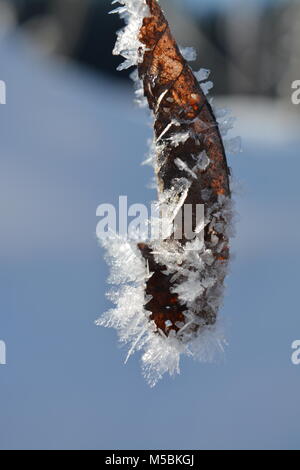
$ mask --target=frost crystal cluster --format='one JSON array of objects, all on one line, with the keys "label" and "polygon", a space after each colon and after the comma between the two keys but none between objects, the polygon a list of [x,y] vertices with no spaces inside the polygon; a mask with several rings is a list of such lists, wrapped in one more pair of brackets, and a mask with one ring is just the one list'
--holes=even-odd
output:
[{"label": "frost crystal cluster", "polygon": [[113,51],[113,55],[120,55],[126,59],[118,68],[120,71],[128,68],[137,65],[140,60],[142,60],[145,48],[138,38],[139,34],[144,18],[149,15],[149,8],[144,0],[122,0],[120,1],[116,0],[112,2],[113,4],[120,3],[124,5],[113,10],[111,13],[118,13],[125,22],[126,23],[126,27],[118,33],[115,47]]}]

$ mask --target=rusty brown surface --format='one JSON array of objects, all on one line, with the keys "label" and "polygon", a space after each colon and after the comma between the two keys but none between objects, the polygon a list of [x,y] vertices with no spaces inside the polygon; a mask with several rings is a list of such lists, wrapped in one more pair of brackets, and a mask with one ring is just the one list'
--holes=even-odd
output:
[{"label": "rusty brown surface", "polygon": [[[198,170],[196,180],[194,178],[184,204],[192,204],[193,208],[198,204],[205,204],[205,212],[218,201],[219,194],[230,197],[229,174],[224,147],[213,111],[191,69],[181,54],[162,11],[156,0],[146,0],[151,13],[151,17],[145,18],[140,33],[140,40],[146,47],[143,60],[138,67],[139,76],[143,83],[145,96],[154,115],[154,126],[156,140],[174,119],[180,123],[180,127],[171,126],[164,136],[164,144],[162,154],[157,156],[163,164],[159,167],[157,175],[159,193],[171,188],[174,178],[182,178],[182,172],[174,162],[178,157],[189,166],[193,167],[194,157],[205,151],[211,162],[205,171]],[[153,299],[145,306],[151,313],[151,318],[166,335],[170,329],[178,330],[175,322],[185,322],[184,312],[188,307],[179,303],[177,295],[171,293],[172,284],[171,277],[164,273],[165,267],[156,263],[150,245],[141,244],[139,247],[153,274],[147,283],[146,292]],[[229,256],[228,241],[221,233],[216,234],[220,240],[226,243],[221,253],[216,253],[210,243],[211,234],[207,228],[205,232],[205,242],[207,247],[212,249],[216,263],[227,263]],[[176,132],[182,132],[190,130],[191,137],[185,142],[175,147],[167,140]],[[209,324],[215,323],[217,313],[208,306],[203,310],[203,297],[201,311],[196,313]],[[205,189],[211,190],[208,199],[203,200],[201,192]],[[173,323],[170,328],[165,328],[165,320],[169,320]]]}]

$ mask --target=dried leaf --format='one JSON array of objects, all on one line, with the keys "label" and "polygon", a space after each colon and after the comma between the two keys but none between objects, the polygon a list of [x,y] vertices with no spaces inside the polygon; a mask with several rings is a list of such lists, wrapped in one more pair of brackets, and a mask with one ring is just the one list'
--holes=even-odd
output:
[{"label": "dried leaf", "polygon": [[[228,238],[224,227],[228,222],[225,215],[219,210],[223,200],[230,198],[229,173],[223,143],[213,111],[190,67],[183,57],[172,35],[168,24],[156,0],[146,0],[150,10],[150,16],[144,19],[139,38],[146,47],[142,62],[138,64],[139,77],[143,83],[144,92],[155,119],[154,125],[156,142],[156,169],[159,192],[162,193],[171,189],[175,180],[179,180],[185,172],[175,163],[179,158],[189,170],[195,167],[195,158],[205,152],[210,162],[204,170],[200,168],[193,170],[196,180],[187,173],[184,176],[193,180],[182,204],[192,204],[194,214],[197,204],[205,204],[205,216],[215,221],[213,225],[209,224],[205,231],[205,244],[207,250],[211,250],[214,261],[204,272],[209,277],[217,275],[217,285],[219,291],[224,279],[224,267],[229,259]],[[151,318],[166,335],[172,330],[179,331],[177,323],[186,323],[184,312],[190,310],[190,306],[180,302],[178,294],[174,294],[174,274],[165,274],[167,267],[156,262],[150,245],[140,244],[140,250],[149,264],[150,271],[154,273],[147,283],[146,293],[152,297],[145,307],[152,313]],[[217,310],[210,302],[211,287],[208,287],[194,302],[193,311],[201,321],[201,325],[213,324],[216,320]],[[174,146],[174,140],[180,134],[189,136],[186,140]],[[193,323],[190,328],[196,329],[200,326]],[[170,241],[165,240],[166,250]],[[181,276],[181,283],[186,282],[185,278]],[[221,231],[216,230],[216,226],[222,227]],[[194,271],[194,266],[185,266]],[[166,327],[166,321],[173,326]],[[183,238],[182,245],[186,244]]]},{"label": "dried leaf", "polygon": [[[117,305],[101,317],[97,324],[117,328],[121,342],[130,343],[130,348],[127,358],[136,350],[144,349],[142,358],[144,373],[151,387],[167,372],[171,375],[179,372],[180,354],[192,355],[203,361],[211,360],[217,350],[222,350],[225,341],[217,321],[229,259],[229,238],[231,229],[232,209],[228,167],[220,130],[211,105],[206,97],[206,92],[212,87],[210,82],[199,84],[198,80],[204,81],[210,73],[204,69],[194,75],[171,34],[169,26],[157,1],[153,0],[119,0],[123,6],[118,11],[127,24],[124,30],[119,32],[114,52],[123,56],[125,60],[120,69],[136,65],[138,70],[133,75],[137,83],[136,96],[139,102],[146,101],[154,117],[153,161],[158,189],[158,204],[167,226],[166,234],[149,242],[143,239],[138,244],[133,240],[124,240],[115,234],[101,242],[108,252],[108,260],[112,268],[111,281],[119,286],[109,297]],[[176,237],[179,226],[184,226],[185,214],[182,208],[190,207],[192,232],[199,232],[198,205],[204,206],[204,245],[197,236],[190,240],[185,231],[181,238]],[[222,124],[222,133],[232,128],[232,120],[227,118]],[[218,117],[224,120],[224,112],[219,111]]]}]

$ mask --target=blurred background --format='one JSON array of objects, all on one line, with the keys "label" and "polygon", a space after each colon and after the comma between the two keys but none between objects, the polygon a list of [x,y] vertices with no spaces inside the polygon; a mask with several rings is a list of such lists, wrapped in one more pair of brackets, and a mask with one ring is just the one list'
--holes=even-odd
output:
[{"label": "blurred background", "polygon": [[104,0],[0,0],[0,79],[7,83],[7,105],[0,105],[0,337],[7,344],[7,366],[0,366],[0,449],[300,449],[300,368],[291,364],[291,343],[300,337],[300,323],[298,294],[300,253],[299,182],[300,107],[291,103],[291,82],[300,78],[300,1],[293,0],[161,0],[179,45],[196,47],[198,58],[192,65],[195,71],[202,67],[211,69],[217,105],[229,107],[237,118],[234,134],[243,138],[243,154],[228,157],[234,178],[234,189],[238,216],[236,237],[233,242],[234,255],[222,315],[229,343],[224,360],[217,364],[203,365],[187,360],[182,361],[182,374],[174,380],[167,377],[153,390],[148,388],[141,375],[138,354],[125,366],[126,349],[117,347],[115,332],[95,327],[93,322],[111,305],[105,297],[108,270],[96,240],[96,207],[103,202],[117,204],[119,195],[128,195],[129,203],[148,203],[155,198],[155,191],[145,188],[152,175],[150,168],[139,166],[147,151],[147,141],[151,136],[149,116],[134,106],[132,85],[127,72],[115,72],[121,59],[111,54],[120,21],[116,15],[108,15],[111,2]]}]

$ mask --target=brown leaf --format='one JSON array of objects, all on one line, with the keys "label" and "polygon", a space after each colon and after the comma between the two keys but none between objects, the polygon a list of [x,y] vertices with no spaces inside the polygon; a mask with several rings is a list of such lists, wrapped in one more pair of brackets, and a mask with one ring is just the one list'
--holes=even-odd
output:
[{"label": "brown leaf", "polygon": [[[143,83],[145,96],[154,115],[154,126],[156,146],[156,169],[159,195],[171,189],[177,179],[184,177],[192,180],[183,204],[191,204],[193,211],[193,230],[195,230],[196,206],[203,203],[205,207],[205,215],[215,222],[205,227],[205,247],[212,252],[212,263],[206,267],[204,276],[216,279],[215,285],[206,287],[193,304],[192,311],[200,321],[192,323],[189,327],[190,331],[196,331],[201,327],[215,323],[219,307],[218,302],[211,302],[211,296],[220,297],[229,257],[228,238],[226,230],[227,219],[221,209],[223,202],[230,198],[229,174],[224,147],[215,116],[209,103],[191,69],[183,57],[170,31],[169,25],[156,0],[146,0],[150,10],[151,16],[144,19],[139,38],[146,48],[142,61],[138,65],[139,76]],[[180,275],[180,280],[174,281],[174,273],[170,274],[166,273],[167,266],[163,265],[156,261],[151,244],[139,244],[140,251],[149,264],[149,269],[153,274],[147,282],[146,293],[152,297],[145,307],[151,314],[150,319],[154,321],[157,327],[167,335],[173,330],[179,331],[180,325],[187,322],[185,313],[192,308],[185,304],[174,291],[175,286],[188,280],[188,276]],[[201,155],[204,151],[209,160],[208,168],[196,168],[194,179],[178,165],[178,158],[191,171],[195,165],[195,157]],[[174,145],[173,136],[188,131],[188,138]],[[172,237],[161,242],[167,248],[172,242]],[[183,250],[187,241],[184,237],[180,243]],[[193,269],[187,265],[179,268]],[[171,326],[166,326],[166,321],[171,322]],[[206,285],[205,278],[202,285]],[[218,230],[217,226],[224,227]]]}]

